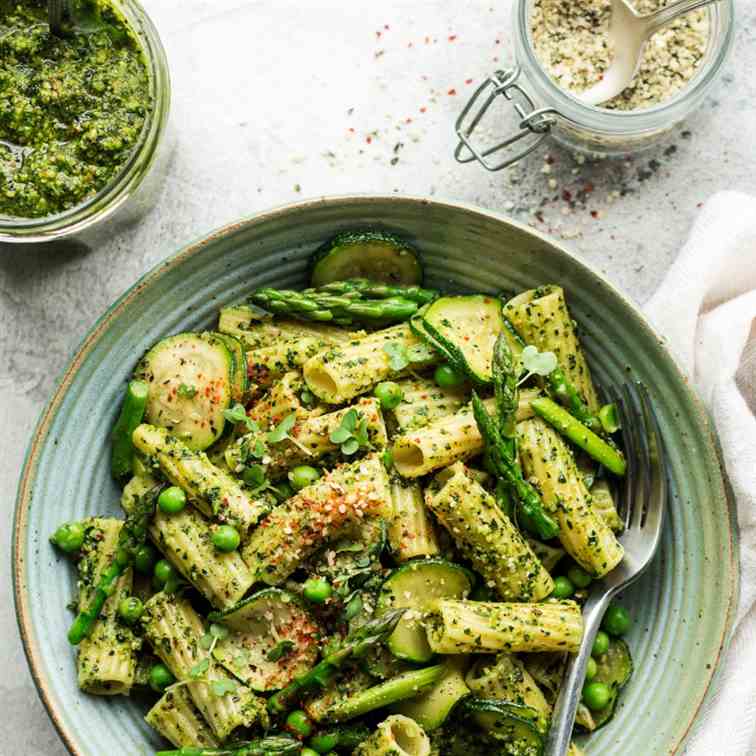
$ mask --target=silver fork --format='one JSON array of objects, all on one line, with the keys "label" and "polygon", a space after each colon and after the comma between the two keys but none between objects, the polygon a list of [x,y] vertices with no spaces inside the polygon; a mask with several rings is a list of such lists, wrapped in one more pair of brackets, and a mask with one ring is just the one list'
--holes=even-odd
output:
[{"label": "silver fork", "polygon": [[583,608],[584,634],[580,650],[569,662],[565,679],[555,706],[543,756],[564,756],[569,748],[576,712],[592,647],[602,619],[613,596],[638,578],[650,564],[659,546],[668,495],[668,477],[659,423],[644,386],[628,383],[623,386],[621,395],[614,387],[608,391],[610,400],[616,403],[621,417],[622,431],[628,465],[620,511],[626,528],[620,540],[625,550],[624,559],[609,575],[593,584],[592,591]]}]

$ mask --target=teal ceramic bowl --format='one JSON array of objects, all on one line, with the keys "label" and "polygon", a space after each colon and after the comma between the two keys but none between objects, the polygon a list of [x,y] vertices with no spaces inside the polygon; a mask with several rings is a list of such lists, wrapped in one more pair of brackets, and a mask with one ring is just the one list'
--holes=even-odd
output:
[{"label": "teal ceramic bowl", "polygon": [[714,440],[707,416],[661,341],[637,309],[612,286],[553,241],[496,214],[466,206],[400,197],[360,197],[314,201],[274,210],[218,230],[162,263],[131,288],[96,324],[65,371],[31,441],[18,492],[14,541],[15,597],[21,634],[38,690],[64,742],[73,754],[145,754],[160,742],[143,721],[145,702],[123,698],[109,700],[83,695],[77,690],[73,653],[64,636],[72,616],[65,607],[74,589],[74,572],[47,542],[58,523],[98,513],[119,514],[119,492],[108,475],[109,433],[129,374],[143,351],[161,337],[184,330],[210,327],[221,305],[242,298],[253,286],[303,286],[310,253],[337,230],[358,226],[382,226],[410,238],[423,255],[429,285],[454,290],[520,290],[546,282],[559,282],[566,290],[597,380],[604,385],[634,377],[649,385],[669,452],[673,494],[661,552],[649,572],[624,595],[636,621],[628,638],[637,666],[613,721],[588,740],[589,755],[667,754],[680,750],[710,686],[728,634],[737,587],[736,543]]}]

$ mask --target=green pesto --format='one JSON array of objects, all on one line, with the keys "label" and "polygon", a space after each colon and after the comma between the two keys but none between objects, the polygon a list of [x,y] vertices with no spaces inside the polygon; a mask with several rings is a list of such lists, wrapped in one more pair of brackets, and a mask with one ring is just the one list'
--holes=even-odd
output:
[{"label": "green pesto", "polygon": [[87,200],[109,183],[129,158],[138,141],[152,104],[149,92],[149,77],[143,53],[125,21],[106,0],[76,0],[72,20],[61,39],[49,33],[45,0],[0,0],[0,214],[17,217],[42,217],[65,211]]}]

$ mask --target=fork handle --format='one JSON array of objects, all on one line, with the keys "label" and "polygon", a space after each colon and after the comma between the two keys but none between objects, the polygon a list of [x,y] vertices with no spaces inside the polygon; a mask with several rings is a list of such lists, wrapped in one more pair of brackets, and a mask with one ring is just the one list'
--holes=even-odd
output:
[{"label": "fork handle", "polygon": [[587,665],[591,655],[592,647],[603,617],[614,593],[609,591],[602,594],[594,594],[589,597],[583,608],[584,631],[583,638],[579,652],[571,657],[567,667],[565,678],[556,702],[544,751],[544,756],[565,756],[570,745],[577,707],[580,701]]}]

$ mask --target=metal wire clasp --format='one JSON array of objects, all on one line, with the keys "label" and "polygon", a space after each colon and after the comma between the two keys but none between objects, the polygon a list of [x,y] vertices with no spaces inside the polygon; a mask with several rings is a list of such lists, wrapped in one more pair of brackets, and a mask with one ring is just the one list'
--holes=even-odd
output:
[{"label": "metal wire clasp", "polygon": [[[489,171],[498,171],[516,162],[536,149],[546,137],[555,121],[553,108],[537,108],[532,98],[517,82],[521,72],[520,65],[505,71],[497,71],[478,88],[469,100],[456,122],[455,129],[460,141],[454,153],[456,161],[466,163],[476,160]],[[513,106],[520,119],[519,131],[498,144],[484,149],[474,146],[470,138],[491,106],[499,95],[503,95]],[[528,136],[536,137],[498,162],[489,162],[486,158],[490,155],[505,149]],[[467,124],[469,115],[486,92],[485,98]]]}]

